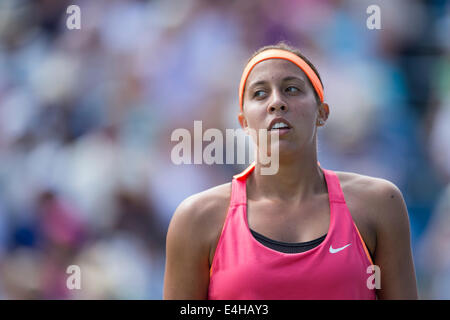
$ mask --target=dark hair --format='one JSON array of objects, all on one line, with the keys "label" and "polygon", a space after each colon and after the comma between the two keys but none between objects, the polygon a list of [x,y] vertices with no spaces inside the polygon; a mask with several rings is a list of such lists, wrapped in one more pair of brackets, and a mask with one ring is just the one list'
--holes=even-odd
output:
[{"label": "dark hair", "polygon": [[[300,50],[288,44],[284,41],[281,41],[274,45],[268,45],[260,48],[248,59],[247,64],[254,57],[260,53],[266,50],[273,49],[279,49],[288,51],[298,56],[306,62],[312,69],[315,73],[319,79],[322,85],[322,87],[324,87],[320,76],[319,73],[316,68],[300,51]],[[316,90],[313,89],[317,102],[320,103],[320,100]],[[313,87],[308,77],[306,77],[311,87]]]}]

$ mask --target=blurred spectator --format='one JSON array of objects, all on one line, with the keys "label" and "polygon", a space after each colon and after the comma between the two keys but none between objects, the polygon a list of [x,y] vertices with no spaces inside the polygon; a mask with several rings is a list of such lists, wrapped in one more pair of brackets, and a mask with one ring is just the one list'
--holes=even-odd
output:
[{"label": "blurred spectator", "polygon": [[423,238],[423,242],[418,247],[419,265],[419,279],[422,283],[424,289],[422,298],[427,299],[450,299],[450,184],[441,195],[435,211]]}]

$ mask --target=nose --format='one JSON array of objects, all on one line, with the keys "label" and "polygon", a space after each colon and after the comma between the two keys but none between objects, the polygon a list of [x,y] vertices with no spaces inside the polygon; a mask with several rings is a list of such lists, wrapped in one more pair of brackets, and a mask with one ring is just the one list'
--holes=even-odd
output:
[{"label": "nose", "polygon": [[282,95],[276,90],[274,90],[273,93],[272,98],[269,104],[268,103],[267,111],[270,113],[272,113],[279,110],[286,112],[288,109],[288,107],[284,100],[282,99]]}]

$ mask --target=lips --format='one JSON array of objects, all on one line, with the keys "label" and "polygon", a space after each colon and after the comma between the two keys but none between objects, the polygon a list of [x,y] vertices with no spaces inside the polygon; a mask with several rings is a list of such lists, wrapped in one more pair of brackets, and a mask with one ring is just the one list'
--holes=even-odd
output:
[{"label": "lips", "polygon": [[273,126],[278,123],[283,123],[287,125],[289,127],[287,128],[273,129],[276,130],[287,130],[292,128],[292,126],[286,119],[279,117],[278,118],[274,118],[270,123],[268,127],[269,132],[271,129],[272,131]]}]

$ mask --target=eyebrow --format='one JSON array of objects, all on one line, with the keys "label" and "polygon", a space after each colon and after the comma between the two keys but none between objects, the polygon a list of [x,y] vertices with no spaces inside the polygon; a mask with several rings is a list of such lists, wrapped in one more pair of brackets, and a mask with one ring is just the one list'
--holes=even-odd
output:
[{"label": "eyebrow", "polygon": [[[288,76],[284,78],[283,77],[282,82],[284,82],[294,80],[296,80],[302,82],[304,85],[305,81],[303,79],[293,76]],[[267,81],[265,80],[261,80],[253,83],[248,86],[248,89],[250,89],[258,85],[261,85],[267,83]]]}]

